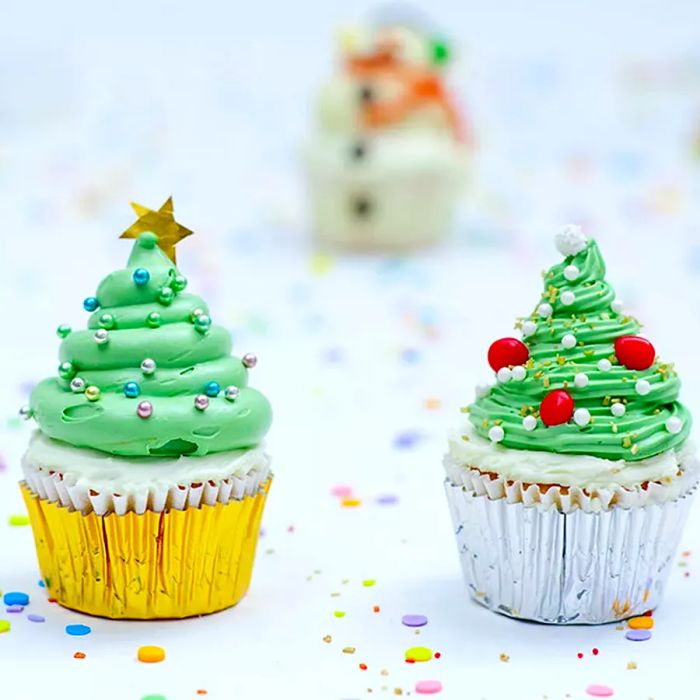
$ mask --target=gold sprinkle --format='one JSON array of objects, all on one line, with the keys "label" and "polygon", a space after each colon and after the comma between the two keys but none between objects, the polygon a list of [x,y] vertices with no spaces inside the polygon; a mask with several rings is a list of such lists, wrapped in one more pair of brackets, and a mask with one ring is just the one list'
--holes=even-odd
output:
[{"label": "gold sprinkle", "polygon": [[389,675],[389,671],[386,669],[381,669],[380,674],[380,675],[384,676],[388,676]]},{"label": "gold sprinkle", "polygon": [[625,629],[624,625],[619,624],[614,628],[618,631],[622,631]]},{"label": "gold sprinkle", "polygon": [[541,378],[544,374],[545,373],[541,370],[540,370],[533,375],[535,379],[537,379]]},{"label": "gold sprinkle", "polygon": [[396,687],[394,690],[394,694],[398,696],[404,695],[403,694],[403,692],[401,688],[400,687]]},{"label": "gold sprinkle", "polygon": [[632,445],[632,441],[630,437],[629,436],[625,436],[622,441],[622,446],[625,448],[630,448]]},{"label": "gold sprinkle", "polygon": [[634,455],[636,455],[637,454],[639,450],[639,446],[638,444],[634,444],[631,449],[631,453]]},{"label": "gold sprinkle", "polygon": [[603,406],[608,406],[611,404],[612,398],[611,396],[607,395],[603,398]]},{"label": "gold sprinkle", "polygon": [[470,413],[471,408],[469,407],[471,406],[465,406],[460,408],[460,412],[464,414],[466,414]]},{"label": "gold sprinkle", "polygon": [[627,670],[635,670],[638,668],[637,663],[633,661],[629,661],[626,666]]},{"label": "gold sprinkle", "polygon": [[331,592],[331,597],[339,597],[341,595],[340,592]]},{"label": "gold sprinkle", "polygon": [[556,356],[556,361],[559,366],[564,365],[566,362],[565,358],[563,356],[559,355]]},{"label": "gold sprinkle", "polygon": [[466,435],[462,435],[461,438],[463,441],[468,442],[470,441],[470,436]]},{"label": "gold sprinkle", "polygon": [[584,350],[584,355],[587,356],[591,356],[594,354],[594,350],[590,349],[586,350]]},{"label": "gold sprinkle", "polygon": [[322,639],[324,643],[330,644],[332,641],[332,636],[330,635],[325,635]]},{"label": "gold sprinkle", "polygon": [[495,425],[501,425],[503,423],[503,419],[495,419],[494,422]]},{"label": "gold sprinkle", "polygon": [[506,663],[508,663],[510,659],[509,655],[505,653],[501,653],[499,656],[500,661]]},{"label": "gold sprinkle", "polygon": [[614,433],[618,433],[618,427],[616,423],[612,422],[611,421],[611,426],[613,434]]},{"label": "gold sprinkle", "polygon": [[354,654],[357,648],[349,646],[348,647],[344,647],[342,650],[343,653],[348,654]]},{"label": "gold sprinkle", "polygon": [[534,367],[534,360],[533,358],[529,358],[527,362],[525,363],[525,367],[528,369],[533,369]]},{"label": "gold sprinkle", "polygon": [[550,386],[550,381],[549,377],[544,377],[543,381],[543,385],[545,388],[549,388]]},{"label": "gold sprinkle", "polygon": [[489,422],[488,419],[484,418],[482,422],[482,429],[486,430],[489,426]]}]

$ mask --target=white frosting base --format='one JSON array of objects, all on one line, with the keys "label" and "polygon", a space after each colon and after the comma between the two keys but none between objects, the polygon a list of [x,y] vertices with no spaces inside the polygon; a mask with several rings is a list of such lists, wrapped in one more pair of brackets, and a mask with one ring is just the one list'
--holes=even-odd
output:
[{"label": "white frosting base", "polygon": [[669,483],[676,478],[686,465],[694,464],[692,445],[686,444],[681,451],[670,450],[648,459],[632,462],[620,460],[611,460],[584,455],[570,455],[539,451],[511,449],[485,440],[476,433],[469,422],[462,430],[455,430],[449,437],[449,449],[445,462],[448,474],[452,479],[454,468],[475,468],[485,472],[493,472],[507,480],[539,484],[557,484],[588,489],[608,489],[618,487],[633,489],[645,482]]},{"label": "white frosting base", "polygon": [[157,458],[126,458],[84,448],[77,448],[49,438],[38,431],[33,435],[22,462],[26,482],[38,495],[82,512],[94,511],[98,513],[153,510],[160,511],[169,508],[183,509],[187,507],[239,499],[254,494],[270,475],[270,459],[262,446],[199,457]]}]

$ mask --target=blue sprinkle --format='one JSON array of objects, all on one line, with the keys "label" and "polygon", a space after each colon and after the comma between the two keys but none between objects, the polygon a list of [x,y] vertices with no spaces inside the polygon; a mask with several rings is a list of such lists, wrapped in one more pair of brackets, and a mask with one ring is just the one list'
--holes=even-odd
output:
[{"label": "blue sprinkle", "polygon": [[407,431],[398,434],[394,439],[394,447],[398,449],[410,449],[421,439],[422,435],[416,431]]},{"label": "blue sprinkle", "polygon": [[220,393],[221,389],[219,384],[214,381],[210,381],[205,387],[205,394],[210,397],[216,397]]},{"label": "blue sprinkle", "polygon": [[43,588],[45,587],[45,582],[43,580],[39,580],[38,583],[39,586]]},{"label": "blue sprinkle", "polygon": [[24,610],[24,606],[22,605],[18,605],[14,604],[16,605],[11,605],[6,608],[6,612],[9,613],[19,613],[23,611]]},{"label": "blue sprinkle", "polygon": [[41,623],[45,622],[45,617],[35,614],[30,614],[26,617],[29,621],[37,623]]},{"label": "blue sprinkle", "polygon": [[627,640],[637,642],[646,641],[650,639],[652,635],[651,630],[641,629],[631,629],[626,632],[625,636]]},{"label": "blue sprinkle", "polygon": [[99,303],[96,297],[88,297],[83,301],[83,306],[86,311],[91,312],[95,311],[99,307]]},{"label": "blue sprinkle", "polygon": [[126,383],[123,388],[123,391],[126,397],[131,398],[136,398],[140,393],[140,389],[139,385],[135,382],[131,381]]},{"label": "blue sprinkle", "polygon": [[83,636],[88,635],[92,631],[90,627],[86,625],[78,624],[70,624],[65,627],[66,633],[73,636]]},{"label": "blue sprinkle", "polygon": [[149,271],[144,268],[138,268],[134,270],[132,277],[134,282],[138,286],[144,286],[148,283],[150,279],[150,275]]},{"label": "blue sprinkle", "polygon": [[29,604],[29,595],[25,593],[21,592],[9,592],[4,594],[3,599],[4,605],[9,606],[18,605],[25,606]]}]

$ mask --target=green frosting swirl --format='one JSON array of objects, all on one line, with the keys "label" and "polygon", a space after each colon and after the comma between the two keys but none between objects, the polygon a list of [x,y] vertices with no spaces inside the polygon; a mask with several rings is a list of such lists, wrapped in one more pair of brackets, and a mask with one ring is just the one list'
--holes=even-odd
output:
[{"label": "green frosting swirl", "polygon": [[[466,409],[478,434],[487,439],[492,426],[500,425],[505,433],[500,444],[513,448],[572,454],[582,454],[617,460],[635,461],[653,456],[683,443],[690,432],[691,418],[686,407],[677,401],[680,382],[673,367],[656,359],[650,368],[640,371],[627,369],[617,361],[614,349],[615,340],[622,336],[639,334],[640,325],[634,318],[613,310],[614,290],[605,279],[605,265],[596,242],[588,241],[583,250],[551,268],[544,276],[545,282],[541,300],[531,315],[515,324],[520,329],[527,321],[536,324],[536,330],[523,339],[530,352],[525,380],[498,383]],[[585,408],[590,412],[591,421],[582,428],[573,421],[556,426],[546,427],[539,417],[540,402],[554,389],[564,389],[573,397],[576,409]],[[635,387],[639,379],[646,379],[652,387],[648,394],[640,395]],[[523,418],[529,414],[537,418],[537,427],[531,431],[524,429]],[[577,345],[565,350],[561,342],[565,334],[574,334]],[[666,422],[673,415],[680,420],[681,430],[671,433]],[[575,265],[580,273],[572,282],[563,273],[568,265]],[[615,417],[611,411],[612,403],[622,402],[626,410],[623,416]],[[544,318],[537,311],[542,303],[551,304],[552,314]],[[573,380],[580,372],[587,376],[588,384],[580,389]],[[576,295],[572,304],[564,305],[561,295],[568,290]],[[613,367],[603,372],[597,364],[607,359]]]},{"label": "green frosting swirl", "polygon": [[[69,333],[60,344],[60,361],[71,365],[62,368],[62,376],[49,378],[36,385],[29,402],[32,413],[44,434],[79,447],[87,447],[122,456],[148,456],[203,455],[254,446],[261,441],[271,424],[271,408],[265,396],[248,386],[248,371],[240,359],[231,356],[232,341],[226,329],[215,325],[195,327],[193,312],[198,309],[208,315],[207,305],[198,297],[181,291],[186,283],[173,264],[157,245],[156,234],[144,233],[136,241],[126,269],[113,272],[100,283],[96,294],[100,307],[89,317],[88,330]],[[222,387],[218,396],[211,396],[205,411],[195,408],[195,396],[203,394],[211,381]],[[95,390],[75,393],[69,384],[75,377],[100,390],[97,401],[88,398]],[[153,414],[144,419],[137,414],[137,407],[142,400],[150,402]],[[155,372],[149,375],[141,371],[141,362],[148,357],[157,363]],[[131,381],[139,386],[139,397],[127,398],[123,387]],[[147,283],[139,285],[134,282],[134,271],[141,268],[149,272]],[[95,332],[100,328],[108,329],[108,342],[96,343]],[[235,387],[240,391],[232,401],[224,396],[225,387]]]}]

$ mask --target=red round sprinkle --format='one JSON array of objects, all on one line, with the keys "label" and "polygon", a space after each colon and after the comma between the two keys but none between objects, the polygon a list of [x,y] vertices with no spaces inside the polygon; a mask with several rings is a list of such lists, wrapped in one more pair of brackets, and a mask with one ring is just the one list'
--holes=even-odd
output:
[{"label": "red round sprinkle", "polygon": [[79,651],[74,653],[74,658],[78,659],[82,659],[86,658],[86,657],[85,653]]},{"label": "red round sprinkle", "polygon": [[581,659],[583,658],[584,654],[582,652],[578,652],[577,655],[578,658]]},{"label": "red round sprinkle", "polygon": [[598,655],[599,653],[599,649],[597,648],[593,648],[592,650],[592,654],[594,655]]},{"label": "red round sprinkle", "polygon": [[639,336],[624,336],[617,339],[614,346],[615,350],[615,354],[619,362],[628,369],[633,370],[644,370],[649,368],[653,364],[656,354],[655,349],[651,342],[646,339]]},{"label": "red round sprinkle", "polygon": [[529,351],[526,345],[516,338],[508,337],[497,340],[489,347],[488,354],[488,362],[492,369],[496,372],[503,367],[514,365],[523,365],[529,358]]},{"label": "red round sprinkle", "polygon": [[540,416],[544,424],[548,426],[553,426],[565,423],[569,421],[573,415],[574,411],[574,401],[571,395],[564,390],[552,390],[543,400],[540,405]]},{"label": "red round sprinkle", "polygon": [[367,670],[367,665],[364,663],[360,663],[359,666],[360,669],[363,670]]},{"label": "red round sprinkle", "polygon": [[648,610],[643,613],[644,616],[650,617],[653,615],[653,611],[652,610]]},{"label": "red round sprinkle", "polygon": [[373,612],[378,613],[380,612],[380,607],[375,605],[373,608]]},{"label": "red round sprinkle", "polygon": [[404,660],[406,661],[404,662],[412,664],[415,663],[415,659],[412,659],[408,658]]},{"label": "red round sprinkle", "polygon": [[441,657],[441,653],[439,652],[435,652],[434,654],[434,658],[439,659]]}]

